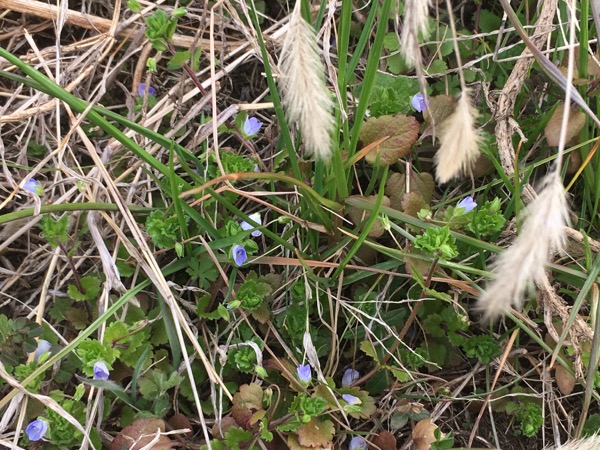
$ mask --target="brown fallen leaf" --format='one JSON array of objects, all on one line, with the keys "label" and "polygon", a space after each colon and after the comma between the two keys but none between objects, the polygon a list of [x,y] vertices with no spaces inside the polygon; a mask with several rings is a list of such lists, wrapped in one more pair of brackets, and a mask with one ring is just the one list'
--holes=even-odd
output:
[{"label": "brown fallen leaf", "polygon": [[378,450],[376,449],[385,450],[397,450],[397,443],[396,439],[393,434],[388,431],[382,431],[371,440],[371,444],[369,447],[370,450]]},{"label": "brown fallen leaf", "polygon": [[555,373],[555,377],[558,387],[560,391],[563,395],[568,395],[572,393],[574,389],[576,382],[576,378],[560,365],[557,365]]},{"label": "brown fallen leaf", "polygon": [[165,424],[163,420],[156,418],[140,418],[135,420],[132,424],[126,427],[116,436],[111,445],[111,450],[140,450],[146,446],[150,445],[153,450],[170,450],[176,447],[176,443],[167,436],[158,433],[165,432]]},{"label": "brown fallen leaf", "polygon": [[420,421],[416,424],[413,430],[412,435],[413,440],[416,446],[416,450],[429,450],[431,447],[431,443],[436,441],[435,434],[434,436],[435,431],[438,427],[434,424],[430,418],[428,418]]},{"label": "brown fallen leaf", "polygon": [[[546,126],[544,132],[548,145],[553,146],[558,146],[559,142],[561,125],[565,106],[563,102],[560,102]],[[583,112],[573,109],[571,109],[569,114],[568,123],[566,134],[566,144],[574,137],[577,136],[585,124],[586,120],[586,116]]]}]

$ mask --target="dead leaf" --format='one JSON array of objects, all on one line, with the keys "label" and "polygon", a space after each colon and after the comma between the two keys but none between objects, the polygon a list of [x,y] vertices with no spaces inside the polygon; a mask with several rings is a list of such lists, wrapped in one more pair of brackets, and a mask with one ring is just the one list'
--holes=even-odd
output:
[{"label": "dead leaf", "polygon": [[255,412],[262,409],[262,405],[263,391],[261,387],[254,383],[242,385],[237,393],[233,395],[231,414],[241,428],[248,429],[252,427],[250,422]]},{"label": "dead leaf", "polygon": [[[564,108],[564,102],[560,102],[549,121],[544,130],[544,132],[548,145],[553,146],[558,146],[559,142],[562,119]],[[586,120],[586,114],[580,111],[571,110],[569,115],[566,133],[566,144],[574,137],[577,136],[585,124]]]},{"label": "dead leaf", "polygon": [[328,420],[322,421],[316,418],[312,418],[309,422],[299,427],[296,431],[298,438],[298,442],[301,446],[308,447],[317,447],[321,448],[329,446],[331,443],[335,432],[334,423]]},{"label": "dead leaf", "polygon": [[438,130],[442,122],[454,112],[456,105],[456,100],[454,97],[447,95],[439,95],[437,96],[429,97],[430,102],[427,109],[429,113],[425,113],[423,116],[427,127],[420,139],[433,135],[433,127],[431,123],[431,115],[433,117],[436,130]]},{"label": "dead leaf", "polygon": [[396,163],[400,157],[401,158],[409,153],[412,147],[417,140],[420,126],[416,119],[412,116],[408,116],[400,114],[395,116],[387,115],[368,119],[363,125],[360,136],[361,141],[365,146],[386,136],[390,136],[388,140],[377,146],[365,156],[366,161],[372,165],[379,161],[379,164],[388,165]]},{"label": "dead leaf", "polygon": [[388,431],[382,431],[371,440],[372,444],[369,446],[370,450],[378,450],[376,449],[385,450],[397,450],[397,443],[396,439],[393,434]]},{"label": "dead leaf", "polygon": [[429,417],[420,421],[416,424],[413,430],[412,435],[413,440],[416,446],[416,450],[429,450],[431,447],[431,443],[436,441],[434,434],[435,430],[438,428]]},{"label": "dead leaf", "polygon": [[565,368],[560,365],[556,367],[555,377],[558,387],[560,391],[563,395],[568,395],[572,393],[574,389],[576,383],[576,379],[574,375],[570,374]]},{"label": "dead leaf", "polygon": [[168,420],[169,425],[175,430],[180,430],[187,429],[191,431],[185,433],[185,437],[192,437],[193,434],[192,427],[190,420],[183,414],[177,413]]},{"label": "dead leaf", "polygon": [[[359,226],[361,230],[364,229],[365,222],[369,219],[372,213],[363,209],[354,207],[350,207],[348,210],[348,215],[355,226]],[[381,237],[385,231],[379,219],[377,219],[369,231],[368,236],[375,238]],[[352,196],[349,198],[362,198],[374,204],[376,203],[377,195],[367,197],[359,196]],[[382,205],[382,206],[390,207],[390,199],[384,195]]]},{"label": "dead leaf", "polygon": [[170,450],[176,447],[176,443],[167,436],[157,434],[165,431],[165,424],[163,420],[156,418],[140,418],[135,420],[132,424],[126,427],[116,436],[111,445],[111,450],[139,450],[150,444],[153,450]]}]

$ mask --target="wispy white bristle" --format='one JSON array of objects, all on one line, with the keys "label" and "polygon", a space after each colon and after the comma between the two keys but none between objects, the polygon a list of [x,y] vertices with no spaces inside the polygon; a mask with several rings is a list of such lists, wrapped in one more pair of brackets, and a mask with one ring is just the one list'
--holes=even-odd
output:
[{"label": "wispy white bristle", "polygon": [[596,450],[600,449],[600,435],[594,435],[583,439],[570,441],[565,444],[560,446],[555,449],[554,448],[548,449],[550,450],[554,449],[555,450]]},{"label": "wispy white bristle", "polygon": [[414,67],[420,60],[420,55],[418,39],[419,34],[423,35],[427,33],[428,29],[428,11],[430,6],[431,0],[406,0],[403,17],[403,26],[401,36],[401,43],[400,50],[407,64]]},{"label": "wispy white bristle", "polygon": [[334,121],[332,114],[333,101],[325,83],[323,66],[314,30],[301,16],[300,1],[298,0],[289,23],[289,28],[284,41],[280,59],[280,67],[281,75],[280,84],[282,95],[282,101],[289,121],[297,126],[302,134],[303,142],[308,152],[314,153],[317,158],[327,160],[331,156],[332,136]]},{"label": "wispy white bristle", "polygon": [[494,267],[494,280],[488,285],[486,290],[479,300],[478,307],[484,314],[485,318],[495,318],[509,309],[511,305],[517,308],[521,307],[527,290],[531,287],[532,283],[541,281],[545,275],[545,267],[550,257],[554,254],[563,251],[566,239],[566,227],[568,223],[568,210],[565,191],[561,181],[556,172],[552,171],[545,179],[542,190],[538,196],[528,207],[525,220],[520,233],[515,243],[500,255]]},{"label": "wispy white bristle", "polygon": [[480,136],[476,126],[477,112],[471,103],[468,92],[463,92],[452,115],[441,124],[438,136],[441,142],[441,146],[435,155],[436,177],[440,183],[445,183],[464,173],[470,168],[480,155],[479,147],[480,141]]}]

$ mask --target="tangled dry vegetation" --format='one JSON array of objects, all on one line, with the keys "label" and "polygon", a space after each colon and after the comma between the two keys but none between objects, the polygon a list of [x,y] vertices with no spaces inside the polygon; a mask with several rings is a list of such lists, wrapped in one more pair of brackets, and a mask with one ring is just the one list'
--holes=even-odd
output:
[{"label": "tangled dry vegetation", "polygon": [[[568,180],[582,164],[578,143],[594,157],[594,129],[583,113],[573,109],[569,127],[580,130],[567,137],[544,133],[540,123],[559,129],[564,106],[548,112],[565,94],[537,73],[519,38],[502,40],[502,10],[498,1],[456,2],[454,14],[462,39],[453,42],[446,2],[429,2],[435,33],[422,46],[424,67],[397,66],[400,22],[390,2],[298,3],[298,8],[278,1],[187,2],[168,43],[148,38],[149,20],[160,9],[173,18],[183,6],[172,1],[60,1],[58,6],[38,1],[0,0],[0,46],[65,90],[54,91],[5,57],[0,57],[0,397],[0,448],[36,448],[38,439],[50,448],[230,448],[357,449],[460,448],[540,449],[600,429],[597,383],[598,338],[595,334],[598,293],[597,200],[579,184],[569,199],[572,211],[562,256],[535,271],[536,296],[525,279],[517,295],[501,283],[488,293],[512,296],[492,313],[509,311],[502,320],[483,324],[475,306],[492,268],[486,262],[516,240],[518,211],[535,198],[534,179],[542,179],[556,146],[566,147]],[[325,69],[312,83],[326,82],[327,90],[296,93],[312,96],[288,128],[275,86],[289,93],[289,83],[280,80],[279,55],[294,15],[320,21],[316,34],[300,25],[297,39],[318,39]],[[529,32],[538,47],[572,33],[557,0],[542,0],[518,11],[537,24]],[[460,154],[433,157],[436,120],[448,136],[464,123],[473,131],[469,157],[457,170],[443,172],[460,157],[464,135],[453,144]],[[468,119],[442,123],[454,110],[458,93]],[[588,78],[576,85],[594,88],[598,75],[591,64]],[[312,114],[315,97],[335,115]],[[553,188],[562,193],[562,165],[557,163]],[[338,59],[342,36],[349,38],[343,68]],[[411,103],[412,95],[425,90],[430,98]],[[324,145],[334,128],[342,137]],[[384,53],[376,60],[368,59],[373,48]],[[35,353],[43,337],[49,351]],[[526,234],[533,240],[543,220]],[[567,75],[567,51],[559,65]],[[315,121],[326,127],[309,135]],[[511,309],[525,297],[524,311]],[[543,246],[542,266],[552,246]],[[583,183],[596,176],[588,167]],[[463,60],[451,58],[455,48]]]}]

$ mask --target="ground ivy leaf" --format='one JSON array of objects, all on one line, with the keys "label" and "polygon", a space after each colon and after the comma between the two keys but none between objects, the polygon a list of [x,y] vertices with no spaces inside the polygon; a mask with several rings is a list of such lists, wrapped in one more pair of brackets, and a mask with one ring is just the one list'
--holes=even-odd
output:
[{"label": "ground ivy leaf", "polygon": [[307,447],[319,447],[323,448],[328,446],[331,442],[335,431],[333,423],[329,420],[322,421],[316,418],[312,418],[311,421],[299,427],[296,432],[298,436],[298,441],[300,445]]},{"label": "ground ivy leaf", "polygon": [[366,146],[384,137],[389,136],[387,140],[367,153],[365,159],[372,165],[379,161],[379,164],[388,165],[396,163],[398,159],[407,155],[417,140],[420,127],[419,124],[414,117],[401,114],[393,115],[386,115],[376,118],[369,118],[363,125],[360,136],[363,145]]},{"label": "ground ivy leaf", "polygon": [[262,403],[263,391],[261,387],[256,384],[246,384],[241,386],[238,392],[234,394],[232,402],[233,406],[231,412],[232,415],[238,424],[244,428],[249,428],[251,418],[254,413],[262,408]]}]

